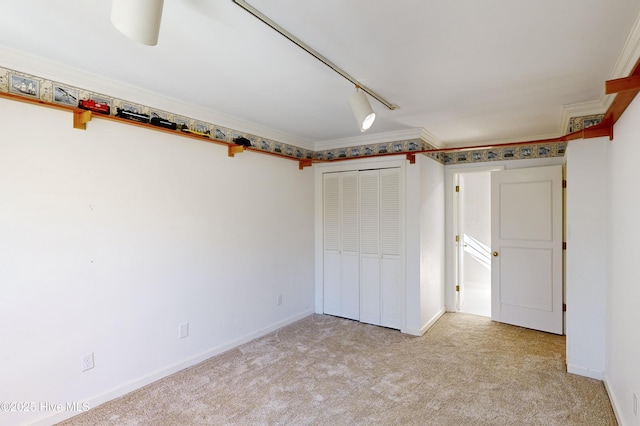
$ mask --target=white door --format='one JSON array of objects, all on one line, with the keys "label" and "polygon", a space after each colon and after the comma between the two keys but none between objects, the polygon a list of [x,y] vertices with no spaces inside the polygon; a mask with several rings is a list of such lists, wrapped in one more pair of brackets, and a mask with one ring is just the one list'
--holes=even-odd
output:
[{"label": "white door", "polygon": [[400,168],[380,170],[380,214],[381,248],[381,320],[380,325],[391,328],[400,329],[402,320],[402,302],[401,297],[403,293],[400,287],[402,283],[401,238]]},{"label": "white door", "polygon": [[401,284],[402,275],[400,256],[401,252],[400,181],[400,168],[360,171],[360,272],[361,276],[360,299],[360,321],[392,328],[401,328],[402,313]]},{"label": "white door", "polygon": [[501,171],[492,173],[492,319],[501,322],[552,333],[563,334],[562,297],[562,165]]},{"label": "white door", "polygon": [[323,287],[324,297],[324,304],[323,311],[327,314],[339,316],[341,312],[340,302],[341,266],[341,219],[340,196],[340,183],[341,181],[339,173],[323,174],[323,247],[324,253],[323,257],[324,277]]},{"label": "white door", "polygon": [[380,199],[379,195],[380,177],[378,170],[368,170],[360,172],[360,257],[361,277],[360,300],[360,321],[371,324],[380,325],[381,314],[380,301],[381,297],[380,280],[381,275],[380,264],[381,253],[380,248]]},{"label": "white door", "polygon": [[324,313],[359,320],[359,260],[358,237],[358,172],[345,172],[343,173],[328,173],[323,176],[323,219],[324,267]]}]

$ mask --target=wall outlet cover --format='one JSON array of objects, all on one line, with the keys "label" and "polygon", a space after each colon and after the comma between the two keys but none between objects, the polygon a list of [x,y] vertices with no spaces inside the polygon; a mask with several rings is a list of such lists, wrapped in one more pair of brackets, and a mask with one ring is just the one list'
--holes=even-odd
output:
[{"label": "wall outlet cover", "polygon": [[189,324],[188,322],[186,323],[180,324],[179,329],[179,337],[180,339],[188,337],[189,333]]},{"label": "wall outlet cover", "polygon": [[95,367],[94,360],[94,356],[93,352],[90,353],[82,356],[81,359],[81,371],[83,372],[91,369]]}]

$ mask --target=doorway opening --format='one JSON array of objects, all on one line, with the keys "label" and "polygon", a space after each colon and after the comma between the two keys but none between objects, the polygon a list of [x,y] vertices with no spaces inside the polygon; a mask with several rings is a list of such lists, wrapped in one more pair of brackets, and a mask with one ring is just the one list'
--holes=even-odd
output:
[{"label": "doorway opening", "polygon": [[456,190],[455,201],[454,226],[456,230],[456,311],[491,317],[491,170],[485,170],[479,171],[473,170],[457,172],[454,176]]}]

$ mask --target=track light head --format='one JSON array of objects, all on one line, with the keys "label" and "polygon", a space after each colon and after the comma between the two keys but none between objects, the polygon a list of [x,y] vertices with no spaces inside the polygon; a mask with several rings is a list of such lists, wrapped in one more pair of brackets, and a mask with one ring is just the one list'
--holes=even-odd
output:
[{"label": "track light head", "polygon": [[351,95],[349,99],[349,103],[350,105],[361,132],[363,132],[369,129],[375,121],[376,115],[371,106],[364,92],[356,90],[356,92]]},{"label": "track light head", "polygon": [[111,19],[112,24],[122,33],[130,39],[145,45],[154,46],[157,44],[158,40],[164,0],[113,0],[112,4]]}]

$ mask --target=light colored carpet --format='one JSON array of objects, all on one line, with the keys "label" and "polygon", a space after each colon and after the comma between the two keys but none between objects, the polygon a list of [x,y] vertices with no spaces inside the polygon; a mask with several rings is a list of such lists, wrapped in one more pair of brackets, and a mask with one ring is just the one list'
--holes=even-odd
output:
[{"label": "light colored carpet", "polygon": [[496,323],[485,317],[456,313],[445,314],[423,337],[410,337],[396,331],[324,315],[313,315],[280,330],[100,406],[62,423],[66,425],[373,425],[615,425],[616,421],[602,382],[566,373],[564,337]]}]

